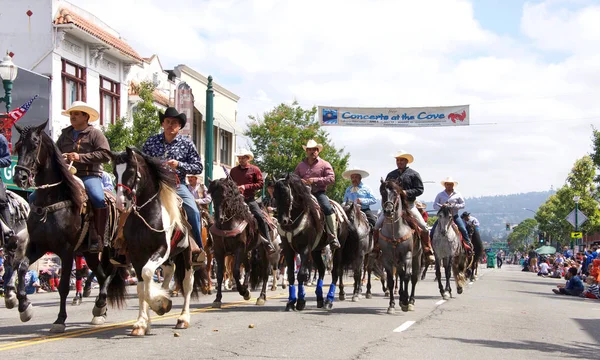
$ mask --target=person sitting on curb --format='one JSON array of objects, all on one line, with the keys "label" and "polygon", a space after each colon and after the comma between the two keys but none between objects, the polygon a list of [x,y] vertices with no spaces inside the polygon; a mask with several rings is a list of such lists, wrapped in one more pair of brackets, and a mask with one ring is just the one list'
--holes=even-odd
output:
[{"label": "person sitting on curb", "polygon": [[559,294],[575,296],[579,296],[583,293],[584,289],[584,285],[580,277],[577,275],[578,271],[576,267],[570,267],[566,275],[565,273],[565,278],[567,281],[565,285],[558,285],[556,289],[551,289],[555,294]]}]

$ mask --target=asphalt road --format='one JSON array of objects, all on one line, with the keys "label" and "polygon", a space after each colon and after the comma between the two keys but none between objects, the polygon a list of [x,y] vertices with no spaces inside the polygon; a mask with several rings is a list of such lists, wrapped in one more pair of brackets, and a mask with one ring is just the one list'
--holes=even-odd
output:
[{"label": "asphalt road", "polygon": [[374,297],[356,302],[336,300],[333,311],[317,310],[313,286],[307,289],[307,310],[300,312],[284,312],[287,290],[270,291],[266,306],[254,306],[255,298],[245,302],[236,292],[225,292],[223,309],[217,310],[209,308],[214,296],[202,296],[194,303],[190,329],[174,330],[182,299],[175,296],[172,312],[161,317],[154,315],[152,333],[142,338],[128,336],[137,315],[137,300],[134,296],[136,287],[129,287],[130,296],[126,309],[110,309],[107,324],[100,327],[90,325],[93,298],[86,298],[80,306],[68,306],[67,332],[61,335],[52,335],[48,331],[58,312],[58,297],[57,293],[35,294],[31,298],[35,307],[35,316],[29,323],[20,323],[17,310],[7,310],[0,302],[0,357],[14,359],[36,358],[85,359],[193,359],[262,359],[395,359],[407,356],[418,359],[551,358],[579,358],[596,359],[600,357],[600,301],[555,295],[550,290],[562,280],[540,278],[531,273],[522,273],[517,266],[505,266],[501,269],[486,269],[481,266],[479,280],[469,285],[465,292],[443,302],[431,274],[417,286],[416,310],[411,312],[398,311],[393,315],[386,314],[388,299],[384,299],[379,282],[374,285]]}]

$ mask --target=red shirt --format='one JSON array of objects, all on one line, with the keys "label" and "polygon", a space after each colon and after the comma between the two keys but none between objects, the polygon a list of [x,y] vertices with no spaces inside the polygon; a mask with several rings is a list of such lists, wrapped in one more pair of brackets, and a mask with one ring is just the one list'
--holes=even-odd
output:
[{"label": "red shirt", "polygon": [[426,223],[429,217],[427,212],[423,211],[424,212],[421,212],[423,218]]},{"label": "red shirt", "polygon": [[254,200],[256,191],[262,189],[264,183],[261,171],[257,166],[250,164],[245,168],[243,168],[239,165],[230,170],[230,176],[238,186],[244,185],[243,195],[246,201]]}]

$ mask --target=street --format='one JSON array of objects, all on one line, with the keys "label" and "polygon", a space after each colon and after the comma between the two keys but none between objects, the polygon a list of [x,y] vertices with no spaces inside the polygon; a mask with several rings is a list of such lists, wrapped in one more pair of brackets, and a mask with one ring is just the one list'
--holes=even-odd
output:
[{"label": "street", "polygon": [[[5,310],[3,300],[0,306],[0,356],[12,359],[38,358],[83,359],[118,358],[139,359],[188,359],[195,358],[218,359],[238,358],[245,359],[271,358],[316,359],[395,359],[405,356],[422,359],[540,358],[598,358],[600,330],[594,323],[600,314],[600,301],[555,295],[550,290],[565,280],[541,278],[532,273],[523,273],[518,266],[505,265],[502,269],[487,269],[481,265],[478,281],[469,284],[464,293],[458,296],[452,281],[454,299],[442,301],[431,270],[417,288],[416,311],[403,313],[397,303],[396,315],[386,315],[388,300],[383,297],[380,282],[374,282],[374,297],[355,302],[336,300],[330,313],[315,307],[314,287],[307,287],[307,310],[300,312],[284,312],[287,290],[269,291],[267,305],[260,307],[254,306],[255,298],[245,302],[236,292],[224,292],[223,310],[210,309],[214,295],[201,295],[199,300],[192,303],[193,314],[190,329],[176,331],[174,327],[182,301],[182,297],[175,297],[172,311],[161,318],[154,314],[152,333],[142,339],[127,336],[137,315],[137,300],[133,297],[136,287],[130,287],[126,309],[109,309],[107,324],[100,327],[90,325],[93,298],[86,298],[80,307],[70,305],[74,292],[70,293],[68,305],[67,333],[53,336],[48,331],[58,312],[58,293],[35,294],[31,297],[35,312],[34,317],[29,323],[21,324],[16,309]],[[351,292],[351,279],[346,279],[346,292]]]}]

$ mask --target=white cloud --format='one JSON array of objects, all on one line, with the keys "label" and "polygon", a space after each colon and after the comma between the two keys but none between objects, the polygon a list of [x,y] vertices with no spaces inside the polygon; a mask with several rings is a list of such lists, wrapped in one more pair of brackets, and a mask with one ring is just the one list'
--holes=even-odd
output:
[{"label": "white cloud", "polygon": [[[599,82],[600,74],[600,7],[582,2],[578,9],[553,0],[523,6],[520,38],[503,37],[485,29],[475,18],[470,1],[452,0],[428,1],[315,1],[180,0],[145,2],[118,0],[72,0],[78,5],[93,13],[119,31],[144,57],[157,52],[166,68],[185,62],[204,74],[212,74],[217,81],[241,96],[238,119],[243,121],[247,115],[261,114],[280,102],[296,99],[306,108],[316,104],[355,106],[409,106],[471,104],[473,126],[460,128],[384,129],[328,128],[334,142],[351,153],[351,166],[364,166],[372,175],[366,182],[372,187],[396,165],[390,155],[400,148],[412,152],[416,159],[414,166],[430,184],[426,184],[425,200],[432,200],[441,187],[438,180],[450,175],[460,180],[460,190],[467,196],[543,190],[562,185],[574,161],[591,150],[589,124],[600,124]],[[235,83],[219,82],[219,75],[235,79]]]}]

